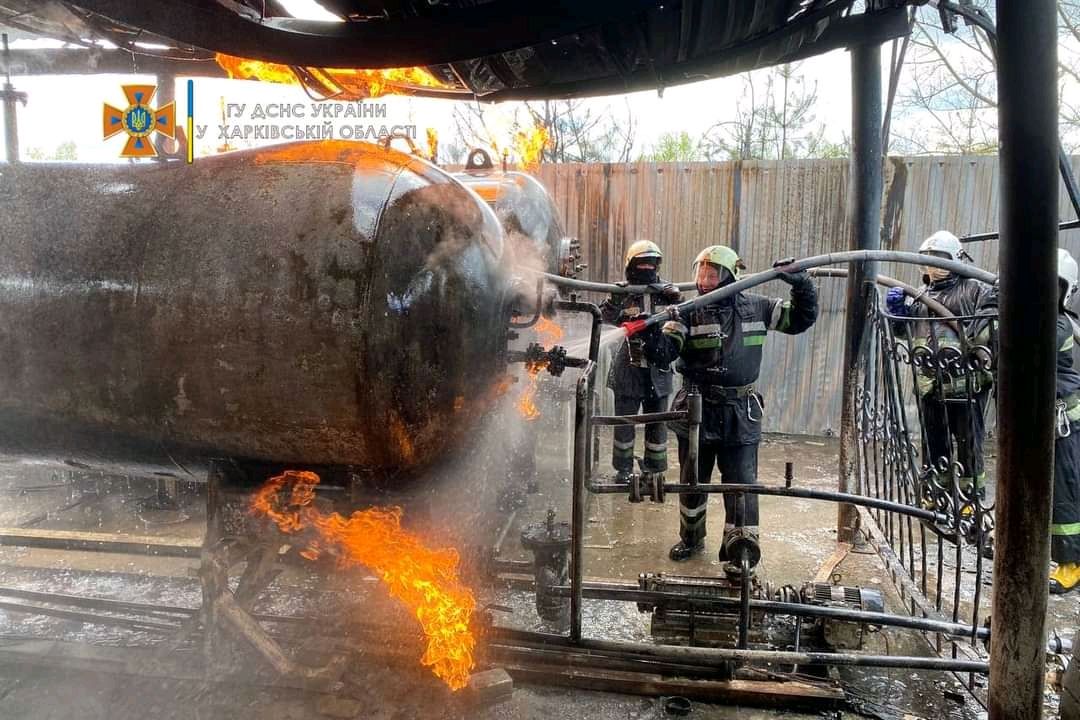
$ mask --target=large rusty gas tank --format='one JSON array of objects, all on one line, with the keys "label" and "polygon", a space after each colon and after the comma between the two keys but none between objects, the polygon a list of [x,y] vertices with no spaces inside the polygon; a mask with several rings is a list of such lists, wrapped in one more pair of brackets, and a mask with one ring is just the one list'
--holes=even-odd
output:
[{"label": "large rusty gas tank", "polygon": [[0,167],[0,452],[62,460],[74,465],[198,476],[210,458],[350,467],[406,478],[444,458],[463,442],[490,405],[503,369],[510,259],[499,223],[488,206],[446,173],[418,158],[364,143],[325,142],[240,152],[185,164],[124,166],[26,165]]}]

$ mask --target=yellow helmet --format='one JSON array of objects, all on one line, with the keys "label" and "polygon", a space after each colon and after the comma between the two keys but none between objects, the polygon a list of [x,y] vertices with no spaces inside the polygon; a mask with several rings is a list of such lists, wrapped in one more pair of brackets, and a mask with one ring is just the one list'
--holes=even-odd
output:
[{"label": "yellow helmet", "polygon": [[663,255],[659,247],[653,242],[646,240],[638,240],[630,245],[625,255],[624,262],[624,267],[628,267],[633,259],[638,258],[655,258],[657,265],[659,265]]},{"label": "yellow helmet", "polygon": [[713,245],[702,250],[695,259],[693,263],[694,270],[702,263],[707,263],[725,268],[731,273],[733,277],[737,277],[742,266],[739,258],[736,252],[729,247],[721,245]]}]

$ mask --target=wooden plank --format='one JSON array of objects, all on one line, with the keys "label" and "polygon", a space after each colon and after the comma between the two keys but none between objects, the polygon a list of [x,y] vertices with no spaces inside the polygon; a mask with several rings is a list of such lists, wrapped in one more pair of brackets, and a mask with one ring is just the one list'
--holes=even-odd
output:
[{"label": "wooden plank", "polygon": [[844,695],[841,689],[794,681],[789,682],[734,680],[693,680],[640,672],[590,669],[552,664],[510,663],[502,666],[518,682],[524,681],[542,684],[647,696],[681,696],[702,702],[776,708],[835,709],[844,702]]},{"label": "wooden plank", "polygon": [[68,550],[107,552],[175,557],[198,558],[202,547],[202,539],[162,536],[125,535],[89,532],[0,527],[0,545]]},{"label": "wooden plank", "polygon": [[813,582],[818,583],[832,583],[831,579],[836,567],[840,564],[850,551],[852,546],[848,543],[838,542],[835,550],[822,564],[819,568],[814,578]]}]

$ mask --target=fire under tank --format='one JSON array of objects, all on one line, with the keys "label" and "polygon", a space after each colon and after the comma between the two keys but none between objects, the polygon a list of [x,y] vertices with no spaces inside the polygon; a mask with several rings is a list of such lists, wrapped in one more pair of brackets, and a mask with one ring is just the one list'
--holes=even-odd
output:
[{"label": "fire under tank", "polygon": [[495,402],[503,376],[514,259],[493,210],[443,170],[413,156],[363,143],[323,142],[233,153],[195,162],[131,166],[11,165],[0,168],[0,452],[125,473],[202,479],[210,460],[356,469],[402,482],[452,455]]}]

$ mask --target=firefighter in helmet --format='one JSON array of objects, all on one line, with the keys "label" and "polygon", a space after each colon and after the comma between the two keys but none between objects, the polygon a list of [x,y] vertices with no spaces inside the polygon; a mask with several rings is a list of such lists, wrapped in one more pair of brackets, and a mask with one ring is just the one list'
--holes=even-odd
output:
[{"label": "firefighter in helmet", "polygon": [[[922,414],[924,483],[955,459],[960,469],[960,490],[966,495],[984,496],[985,477],[983,451],[985,432],[985,413],[994,378],[989,369],[976,369],[970,374],[940,373],[935,369],[938,363],[925,363],[917,370],[915,384]],[[970,318],[957,323],[929,322],[930,312],[923,303],[908,303],[901,288],[891,288],[886,295],[886,305],[890,315],[914,320],[893,323],[894,335],[909,338],[914,353],[921,349],[935,355],[966,350],[978,346],[992,347],[993,323],[989,320],[997,313],[997,292],[996,287],[976,279],[962,277],[948,270],[928,266],[923,268],[924,293],[943,305],[956,316]],[[919,253],[959,262],[968,259],[958,238],[949,231],[937,231],[920,245]],[[966,512],[971,512],[970,504],[965,504]],[[964,338],[957,333],[957,329],[963,330]]]},{"label": "firefighter in helmet", "polygon": [[[616,415],[636,414],[640,408],[645,413],[666,412],[672,387],[670,362],[657,362],[652,350],[655,345],[654,338],[661,333],[658,328],[625,340],[615,351],[606,384],[614,392],[614,409]],[[625,256],[625,281],[618,285],[649,286],[650,292],[614,295],[599,306],[605,323],[616,325],[653,314],[657,307],[680,301],[681,297],[677,287],[660,279],[659,270],[663,257],[657,244],[646,240],[640,240],[630,245]],[[635,426],[615,426],[612,457],[612,464],[619,482],[626,482],[633,472],[635,436]],[[645,471],[659,472],[667,469],[667,432],[664,423],[654,423],[646,426],[642,466]]]},{"label": "firefighter in helmet", "polygon": [[[686,410],[688,385],[695,386],[702,394],[703,407],[697,472],[699,483],[709,483],[714,466],[718,468],[724,483],[755,484],[765,401],[754,385],[759,376],[764,341],[769,330],[795,335],[813,326],[817,316],[817,292],[806,272],[782,273],[778,277],[791,286],[789,301],[743,292],[665,323],[662,334],[667,360],[679,359],[676,368],[684,377],[684,385],[675,398],[672,410]],[[680,494],[680,540],[670,551],[671,560],[684,561],[704,549],[707,494]],[[693,262],[698,293],[704,294],[735,281],[742,266],[737,254],[729,247],[716,245],[705,248]],[[742,505],[734,495],[724,495],[725,527],[720,552],[721,561],[734,561],[727,551],[733,542],[747,535],[756,542],[758,535],[758,504],[756,495],[747,495]],[[680,463],[685,469],[689,443],[687,422],[671,423],[678,438]],[[730,573],[736,569],[730,564],[724,568]]]},{"label": "firefighter in helmet", "polygon": [[1068,251],[1059,248],[1058,255],[1059,296],[1056,340],[1058,349],[1056,383],[1057,436],[1055,443],[1053,501],[1051,532],[1051,558],[1057,565],[1050,577],[1050,592],[1057,594],[1068,592],[1080,584],[1080,372],[1073,365],[1074,334],[1073,313],[1066,308],[1077,287],[1079,273],[1077,263]]}]

